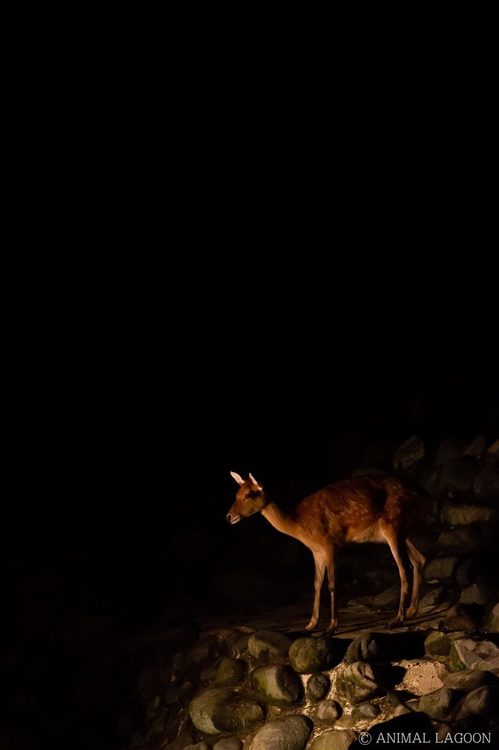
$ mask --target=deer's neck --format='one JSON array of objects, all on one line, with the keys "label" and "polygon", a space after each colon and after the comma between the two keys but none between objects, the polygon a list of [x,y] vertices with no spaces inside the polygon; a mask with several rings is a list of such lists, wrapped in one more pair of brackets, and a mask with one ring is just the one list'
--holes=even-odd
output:
[{"label": "deer's neck", "polygon": [[285,513],[274,503],[270,501],[263,509],[261,513],[274,528],[279,531],[302,541],[303,533],[304,530],[296,523],[292,517]]}]

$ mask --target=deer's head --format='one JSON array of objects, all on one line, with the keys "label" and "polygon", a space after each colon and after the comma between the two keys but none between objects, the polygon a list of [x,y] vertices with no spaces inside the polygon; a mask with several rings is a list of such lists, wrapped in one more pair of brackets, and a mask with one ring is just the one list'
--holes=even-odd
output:
[{"label": "deer's head", "polygon": [[263,488],[250,473],[248,479],[244,480],[238,473],[230,471],[230,474],[239,486],[234,503],[230,509],[226,517],[227,522],[233,525],[237,523],[242,519],[261,511],[267,504]]}]

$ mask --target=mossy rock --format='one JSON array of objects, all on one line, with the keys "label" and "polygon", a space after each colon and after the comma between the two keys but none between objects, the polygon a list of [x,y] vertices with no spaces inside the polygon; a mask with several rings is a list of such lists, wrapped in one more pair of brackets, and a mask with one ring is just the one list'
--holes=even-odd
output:
[{"label": "mossy rock", "polygon": [[319,672],[327,666],[330,652],[328,641],[323,638],[299,638],[293,642],[289,650],[289,659],[292,667],[299,673],[310,673]]}]

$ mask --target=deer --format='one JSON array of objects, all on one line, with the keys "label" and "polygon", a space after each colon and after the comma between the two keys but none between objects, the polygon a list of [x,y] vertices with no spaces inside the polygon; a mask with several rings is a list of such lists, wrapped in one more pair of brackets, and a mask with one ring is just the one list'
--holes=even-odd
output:
[{"label": "deer", "polygon": [[[424,511],[427,495],[401,479],[388,475],[367,475],[335,482],[302,499],[290,513],[284,512],[268,497],[262,485],[250,474],[245,481],[236,471],[229,473],[239,486],[235,501],[226,516],[227,523],[233,525],[259,512],[275,529],[300,541],[312,552],[315,565],[313,610],[305,631],[314,631],[319,621],[321,591],[326,572],[331,603],[331,619],[327,631],[334,632],[338,625],[335,603],[336,577],[336,550],[347,542],[362,543],[372,542],[388,544],[398,569],[400,580],[400,597],[397,615],[388,625],[395,628],[417,613],[425,558],[410,539],[408,535]],[[409,590],[409,561],[413,567],[413,581],[411,599],[407,608]]]}]

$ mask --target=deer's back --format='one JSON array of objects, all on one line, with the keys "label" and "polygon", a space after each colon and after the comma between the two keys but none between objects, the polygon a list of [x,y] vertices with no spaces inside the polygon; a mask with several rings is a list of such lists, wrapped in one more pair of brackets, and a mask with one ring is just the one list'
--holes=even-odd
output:
[{"label": "deer's back", "polygon": [[328,486],[307,497],[298,504],[295,511],[295,519],[306,531],[311,538],[321,538],[325,536],[338,543],[353,541],[384,541],[380,528],[379,521],[395,526],[401,534],[406,535],[421,513],[421,500],[424,494],[396,477],[384,476],[366,476],[338,482]]}]

